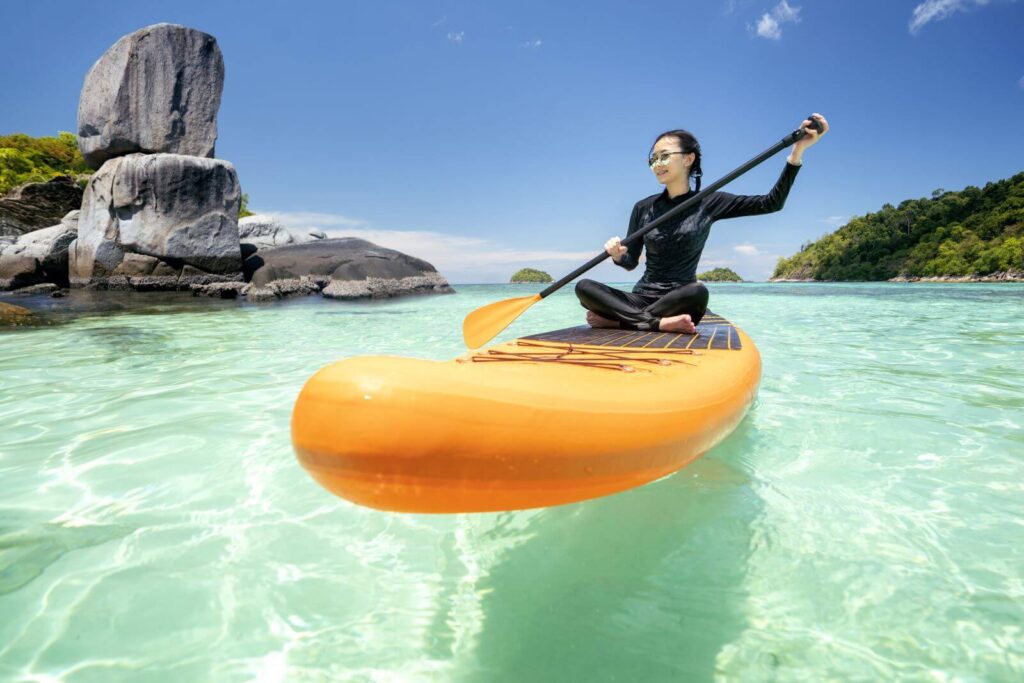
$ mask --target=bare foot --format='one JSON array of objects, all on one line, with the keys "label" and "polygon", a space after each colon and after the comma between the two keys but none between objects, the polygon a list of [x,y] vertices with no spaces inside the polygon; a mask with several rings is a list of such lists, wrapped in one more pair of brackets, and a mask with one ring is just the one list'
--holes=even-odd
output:
[{"label": "bare foot", "polygon": [[659,324],[659,331],[692,334],[696,333],[696,327],[692,321],[691,315],[686,314],[681,315],[661,318]]},{"label": "bare foot", "polygon": [[620,328],[619,322],[602,317],[590,311],[587,311],[586,316],[586,321],[591,327],[598,328]]}]

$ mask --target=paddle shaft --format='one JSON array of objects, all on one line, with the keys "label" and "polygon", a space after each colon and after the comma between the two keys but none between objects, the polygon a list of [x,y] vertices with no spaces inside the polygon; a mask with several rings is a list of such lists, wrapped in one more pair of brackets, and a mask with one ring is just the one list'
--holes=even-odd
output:
[{"label": "paddle shaft", "polygon": [[[801,128],[791,133],[774,145],[738,168],[708,186],[693,196],[622,240],[621,245],[626,246],[639,240],[650,231],[681,214],[702,200],[707,194],[715,191],[804,137],[807,133]],[[539,293],[540,297],[544,298],[602,262],[610,256],[605,250],[588,262],[552,284]],[[821,131],[821,124],[814,117],[809,117],[815,130]]]}]

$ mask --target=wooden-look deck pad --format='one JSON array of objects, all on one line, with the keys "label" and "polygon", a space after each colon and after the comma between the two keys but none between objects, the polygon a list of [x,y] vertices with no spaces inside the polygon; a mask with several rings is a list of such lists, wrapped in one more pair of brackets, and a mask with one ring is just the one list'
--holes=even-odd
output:
[{"label": "wooden-look deck pad", "polygon": [[523,337],[523,340],[557,342],[607,347],[628,348],[644,348],[657,349],[662,348],[704,350],[741,350],[741,342],[734,325],[720,316],[708,311],[697,327],[697,334],[687,334],[667,332],[648,332],[579,326]]}]

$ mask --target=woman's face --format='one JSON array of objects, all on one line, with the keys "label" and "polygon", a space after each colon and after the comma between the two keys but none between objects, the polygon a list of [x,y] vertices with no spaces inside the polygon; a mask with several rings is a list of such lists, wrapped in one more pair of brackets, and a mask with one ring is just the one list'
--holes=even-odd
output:
[{"label": "woman's face", "polygon": [[682,154],[678,138],[671,136],[660,138],[655,144],[650,157],[654,162],[650,167],[660,184],[667,185],[681,181],[688,184],[688,175],[695,158],[693,153]]}]

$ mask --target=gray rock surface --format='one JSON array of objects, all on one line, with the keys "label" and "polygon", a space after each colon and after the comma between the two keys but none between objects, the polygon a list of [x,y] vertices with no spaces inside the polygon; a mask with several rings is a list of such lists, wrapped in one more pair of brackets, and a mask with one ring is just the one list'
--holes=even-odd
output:
[{"label": "gray rock surface", "polygon": [[193,296],[204,296],[212,298],[231,299],[238,298],[239,295],[248,285],[242,282],[217,282],[208,284],[192,284],[190,287]]},{"label": "gray rock surface", "polygon": [[291,244],[313,242],[327,238],[323,231],[315,229],[310,229],[294,231],[288,228],[279,220],[273,216],[261,214],[255,214],[239,220],[239,238],[241,243],[251,245],[249,250],[243,249],[245,258],[256,251],[279,247]]},{"label": "gray rock surface", "polygon": [[304,231],[291,231],[297,242],[309,242],[326,239],[327,235],[323,231],[316,229],[311,229]]},{"label": "gray rock surface", "polygon": [[56,284],[47,282],[28,286],[14,290],[12,293],[16,295],[41,295],[46,294],[52,296],[60,296],[61,288]]},{"label": "gray rock surface", "polygon": [[283,246],[252,255],[243,264],[250,283],[245,295],[251,300],[268,300],[323,292],[324,296],[346,299],[379,298],[428,293],[450,293],[454,291],[433,266],[426,261],[355,238],[336,238]]},{"label": "gray rock surface", "polygon": [[44,183],[29,183],[14,188],[5,196],[0,198],[0,236],[18,236],[36,230],[52,226],[61,221],[68,213],[78,209],[82,202],[83,191],[71,177],[61,176]]},{"label": "gray rock surface", "polygon": [[292,233],[279,221],[271,216],[257,214],[243,218],[238,221],[240,242],[254,245],[258,249],[263,249],[276,247],[294,243],[296,240]]},{"label": "gray rock surface", "polygon": [[78,222],[78,238],[70,255],[69,275],[72,286],[115,289],[188,289],[189,285],[241,280],[241,257],[238,237],[237,214],[240,203],[240,191],[234,167],[225,161],[173,154],[134,154],[109,160],[91,179],[84,196]]},{"label": "gray rock surface", "polygon": [[369,298],[387,298],[417,294],[454,293],[444,277],[435,272],[422,275],[399,278],[368,278],[364,280],[332,280],[322,291],[322,295],[326,298],[349,300]]},{"label": "gray rock surface", "polygon": [[121,38],[99,58],[85,77],[78,108],[78,142],[85,161],[91,168],[98,169],[109,159],[134,152],[182,154],[213,158],[217,131],[216,121],[224,80],[223,58],[215,38],[205,33],[179,25],[162,23],[146,27]]},{"label": "gray rock surface", "polygon": [[58,225],[31,232],[22,236],[12,245],[7,246],[0,254],[0,289],[15,289],[46,282],[54,283],[60,286],[68,286],[68,274],[69,247],[76,239],[76,229],[63,223]]}]

